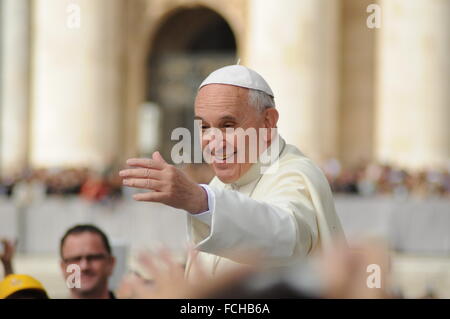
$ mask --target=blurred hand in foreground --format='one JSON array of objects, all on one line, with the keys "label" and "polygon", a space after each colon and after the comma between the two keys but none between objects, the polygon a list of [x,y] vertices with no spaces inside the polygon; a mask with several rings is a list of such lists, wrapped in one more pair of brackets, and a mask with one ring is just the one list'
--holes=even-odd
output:
[{"label": "blurred hand in foreground", "polygon": [[379,243],[371,242],[367,242],[349,249],[346,245],[339,245],[333,250],[328,251],[323,257],[321,270],[322,278],[324,285],[323,298],[367,299],[391,298],[388,292],[390,269],[390,260],[387,247]]},{"label": "blurred hand in foreground", "polygon": [[3,247],[3,251],[1,255],[0,254],[0,259],[3,265],[4,269],[4,274],[5,276],[9,275],[13,273],[13,269],[12,262],[14,256],[17,243],[17,241],[14,242],[5,238],[4,238],[0,240]]},{"label": "blurred hand in foreground", "polygon": [[141,276],[134,273],[128,275],[123,279],[117,292],[118,298],[131,299],[186,299],[207,298],[236,283],[241,279],[250,274],[254,270],[250,267],[239,267],[212,278],[208,276],[198,261],[198,252],[190,248],[189,253],[192,269],[195,269],[195,274],[188,280],[185,276],[185,269],[183,265],[173,260],[166,248],[157,254],[152,254],[148,252],[141,253],[138,258],[140,264],[151,278],[151,280],[145,279]]}]

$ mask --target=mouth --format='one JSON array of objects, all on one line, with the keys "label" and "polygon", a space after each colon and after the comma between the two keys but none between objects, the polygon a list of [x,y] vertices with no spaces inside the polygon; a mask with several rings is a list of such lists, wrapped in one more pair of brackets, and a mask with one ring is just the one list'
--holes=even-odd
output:
[{"label": "mouth", "polygon": [[84,280],[89,280],[96,277],[95,274],[89,273],[82,273],[81,275],[81,279]]},{"label": "mouth", "polygon": [[237,151],[235,151],[235,152],[227,154],[223,154],[222,156],[215,155],[215,159],[220,162],[223,162],[235,155],[237,154]]}]

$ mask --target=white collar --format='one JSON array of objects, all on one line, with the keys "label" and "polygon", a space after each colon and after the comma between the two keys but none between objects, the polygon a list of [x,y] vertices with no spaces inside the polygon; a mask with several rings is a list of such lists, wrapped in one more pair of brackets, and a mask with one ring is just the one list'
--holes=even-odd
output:
[{"label": "white collar", "polygon": [[[253,164],[247,172],[236,181],[232,183],[228,183],[234,188],[239,188],[257,180],[262,177],[264,173],[264,169],[267,168],[277,160],[281,155],[285,148],[286,143],[283,138],[278,134],[274,139],[270,146],[260,155],[257,162]],[[270,156],[270,161],[268,160],[261,163],[261,157],[266,156]],[[275,155],[271,150],[278,146],[278,151]],[[265,163],[268,162],[268,164]]]}]

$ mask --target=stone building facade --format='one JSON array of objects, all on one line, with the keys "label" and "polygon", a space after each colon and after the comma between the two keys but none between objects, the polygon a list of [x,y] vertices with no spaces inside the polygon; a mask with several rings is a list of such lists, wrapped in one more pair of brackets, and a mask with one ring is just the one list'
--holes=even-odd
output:
[{"label": "stone building facade", "polygon": [[[140,144],[142,109],[157,110],[159,120],[151,122],[154,129],[142,131],[158,136],[150,148],[170,150],[170,129],[180,125],[189,126],[196,86],[209,71],[226,64],[240,63],[259,71],[273,87],[281,117],[279,127],[282,135],[315,160],[337,157],[346,165],[353,165],[361,160],[389,162],[411,168],[448,165],[450,156],[450,0],[226,0],[1,0],[1,62],[0,163],[3,174],[26,167],[83,166],[100,167],[145,153]],[[380,8],[381,28],[369,28],[367,22],[373,12],[367,9],[373,3]]]}]

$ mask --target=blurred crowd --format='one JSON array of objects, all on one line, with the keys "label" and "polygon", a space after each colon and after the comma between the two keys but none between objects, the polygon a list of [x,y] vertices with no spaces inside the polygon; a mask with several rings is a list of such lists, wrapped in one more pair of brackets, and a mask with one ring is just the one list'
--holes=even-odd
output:
[{"label": "blurred crowd", "polygon": [[97,202],[102,202],[117,199],[122,196],[122,182],[120,177],[118,176],[117,169],[109,168],[101,172],[85,168],[72,168],[68,169],[46,169],[28,170],[21,174],[5,177],[0,182],[0,196],[4,196],[15,200],[16,202],[25,204],[34,201],[42,199],[48,196],[62,196],[66,197],[75,196],[79,196],[87,200]]},{"label": "blurred crowd", "polygon": [[[364,196],[386,195],[393,196],[438,197],[450,198],[450,169],[444,170],[432,169],[412,172],[407,170],[386,164],[366,163],[358,165],[353,168],[344,168],[337,159],[330,159],[322,163],[321,167],[330,183],[332,189],[334,193],[348,194]],[[85,168],[57,169],[46,169],[28,170],[21,174],[5,177],[0,182],[0,196],[11,198],[20,203],[25,203],[51,196],[79,196],[84,199],[95,202],[105,202],[122,198],[124,191],[118,172],[119,168],[112,166],[100,172]],[[206,183],[212,178],[211,173],[204,164],[197,167],[186,166],[185,172],[200,183]]]},{"label": "blurred crowd", "polygon": [[337,159],[331,159],[322,163],[322,169],[330,183],[332,189],[334,193],[342,193],[366,196],[381,195],[402,196],[427,197],[445,197],[450,198],[450,167],[447,169],[431,169],[416,171],[409,171],[401,168],[386,164],[370,163],[362,163],[352,168],[344,168]]}]

